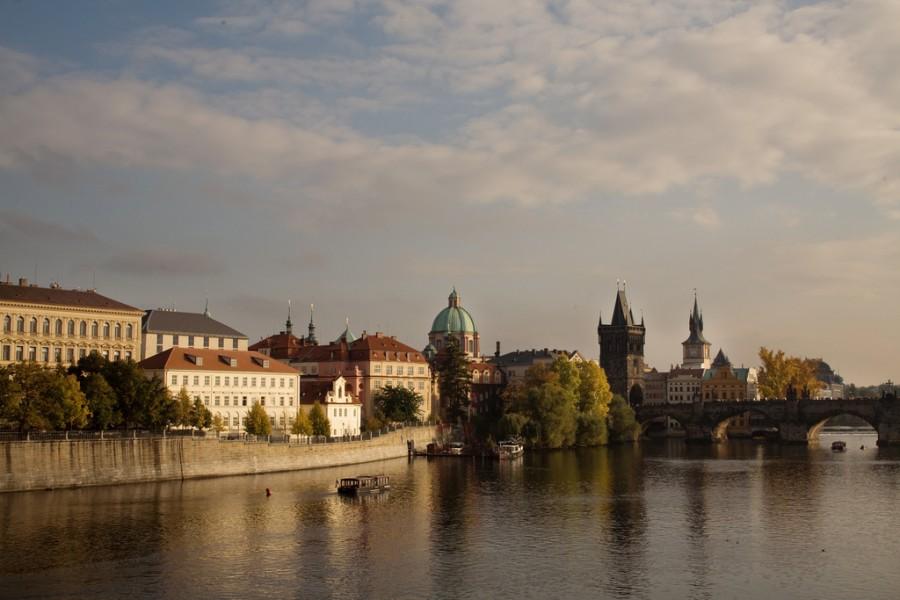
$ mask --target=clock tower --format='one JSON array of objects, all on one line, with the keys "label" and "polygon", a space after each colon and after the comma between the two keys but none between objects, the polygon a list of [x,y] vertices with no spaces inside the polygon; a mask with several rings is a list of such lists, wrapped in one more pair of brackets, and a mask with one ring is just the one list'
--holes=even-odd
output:
[{"label": "clock tower", "polygon": [[710,352],[710,343],[704,338],[703,331],[704,326],[702,314],[699,309],[697,297],[695,293],[693,310],[689,317],[689,330],[690,334],[687,340],[682,343],[683,347],[683,360],[682,367],[687,368],[698,368],[707,369],[711,367]]}]

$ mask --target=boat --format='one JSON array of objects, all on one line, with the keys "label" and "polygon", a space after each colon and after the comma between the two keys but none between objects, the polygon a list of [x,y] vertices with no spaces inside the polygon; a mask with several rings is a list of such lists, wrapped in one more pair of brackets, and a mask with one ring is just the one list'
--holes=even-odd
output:
[{"label": "boat", "polygon": [[846,442],[842,441],[834,441],[831,446],[832,451],[845,451],[846,449]]},{"label": "boat", "polygon": [[502,460],[516,458],[520,456],[524,453],[524,447],[520,442],[509,440],[505,441],[502,441],[498,444],[497,453],[498,458]]},{"label": "boat", "polygon": [[336,482],[338,493],[346,495],[356,495],[368,493],[376,493],[390,489],[389,477],[385,475],[362,475],[356,477],[342,478]]},{"label": "boat", "polygon": [[451,455],[463,455],[464,445],[462,442],[451,442],[447,448],[447,453]]}]

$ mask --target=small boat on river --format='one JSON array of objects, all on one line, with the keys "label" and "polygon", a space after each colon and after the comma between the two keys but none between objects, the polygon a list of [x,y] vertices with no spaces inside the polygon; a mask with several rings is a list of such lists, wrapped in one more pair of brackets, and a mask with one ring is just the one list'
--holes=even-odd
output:
[{"label": "small boat on river", "polygon": [[524,451],[524,447],[520,442],[508,440],[500,442],[497,448],[498,453],[497,455],[500,460],[511,459],[516,458],[523,455]]},{"label": "small boat on river", "polygon": [[357,495],[369,493],[376,493],[390,489],[389,477],[385,475],[376,475],[372,476],[366,475],[362,475],[357,477],[343,478],[337,481],[337,493],[345,495]]},{"label": "small boat on river", "polygon": [[831,446],[832,451],[841,451],[841,452],[846,450],[846,442],[842,441],[838,440],[840,441],[834,441]]}]

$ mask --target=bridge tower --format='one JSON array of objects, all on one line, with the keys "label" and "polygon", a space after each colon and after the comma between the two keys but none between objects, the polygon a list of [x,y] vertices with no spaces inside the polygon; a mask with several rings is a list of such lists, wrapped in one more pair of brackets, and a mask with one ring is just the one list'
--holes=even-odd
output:
[{"label": "bridge tower", "polygon": [[683,368],[694,368],[707,369],[711,367],[710,354],[711,345],[702,333],[704,327],[702,314],[699,309],[696,292],[695,291],[693,311],[689,317],[689,337],[682,343],[683,349]]},{"label": "bridge tower", "polygon": [[600,315],[597,332],[600,351],[600,366],[604,369],[613,393],[620,395],[636,406],[642,404],[644,391],[644,358],[645,326],[642,316],[640,324],[636,323],[628,303],[624,285],[617,284],[617,294],[612,318],[609,324],[604,324]]}]

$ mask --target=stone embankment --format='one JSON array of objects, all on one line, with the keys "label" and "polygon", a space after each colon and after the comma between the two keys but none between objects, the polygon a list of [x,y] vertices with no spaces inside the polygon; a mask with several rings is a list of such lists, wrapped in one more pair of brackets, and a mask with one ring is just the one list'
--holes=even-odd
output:
[{"label": "stone embankment", "polygon": [[214,477],[344,466],[407,456],[407,441],[412,439],[417,446],[423,446],[434,439],[437,431],[432,426],[403,428],[371,440],[311,445],[235,441],[182,437],[73,441],[32,441],[0,443],[0,492],[7,492]]}]

